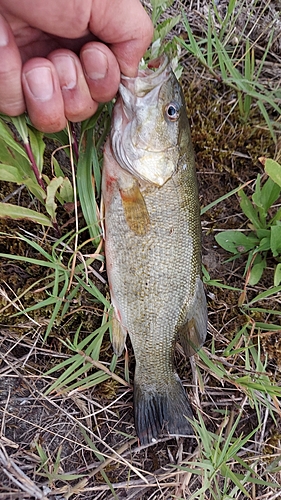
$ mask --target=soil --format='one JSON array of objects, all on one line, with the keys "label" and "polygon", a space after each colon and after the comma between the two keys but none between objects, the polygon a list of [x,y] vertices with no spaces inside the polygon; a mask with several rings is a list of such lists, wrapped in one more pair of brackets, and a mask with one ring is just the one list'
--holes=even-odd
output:
[{"label": "soil", "polygon": [[[50,499],[158,499],[187,498],[201,486],[201,478],[177,467],[185,467],[197,457],[199,452],[196,439],[163,439],[158,444],[139,450],[134,428],[132,388],[110,378],[98,385],[87,389],[47,394],[50,385],[61,372],[45,375],[48,370],[71,355],[71,350],[60,341],[73,340],[77,328],[82,324],[79,338],[83,339],[100,325],[103,311],[90,294],[81,289],[71,304],[67,316],[55,325],[45,342],[44,335],[52,313],[52,306],[15,317],[16,307],[24,309],[48,297],[45,287],[51,281],[50,272],[37,265],[5,258],[0,260],[0,410],[1,418],[0,451],[0,500],[33,498]],[[241,185],[251,181],[245,189],[247,195],[251,195],[258,172],[264,180],[264,169],[258,158],[262,156],[276,158],[280,145],[280,136],[275,144],[255,103],[246,122],[241,118],[238,107],[233,107],[236,97],[234,91],[215,79],[190,56],[183,54],[182,63],[184,67],[182,82],[191,126],[193,143],[196,155],[200,202],[203,207]],[[244,272],[247,256],[227,263],[229,255],[217,245],[214,237],[217,232],[227,229],[247,229],[247,221],[240,208],[239,196],[235,194],[208,210],[202,217],[203,243],[203,262],[212,279],[234,288],[229,289],[208,285],[206,289],[208,301],[210,331],[203,350],[213,362],[229,363],[228,372],[245,374],[239,354],[223,357],[225,349],[243,325],[256,322],[280,325],[280,330],[260,332],[261,361],[268,358],[267,372],[276,384],[280,384],[281,351],[279,346],[281,334],[280,316],[255,311],[246,315],[241,303],[241,294],[245,289],[244,303],[273,285],[273,271],[277,261],[270,257],[262,279],[255,287],[247,286]],[[210,432],[219,433],[225,424],[229,430],[239,414],[241,418],[235,435],[247,435],[260,424],[250,397],[233,383],[223,381],[196,355],[195,360],[199,368],[199,374],[185,357],[179,344],[175,352],[177,370],[185,386],[194,409],[199,408],[206,426]],[[39,226],[26,222],[0,220],[0,253],[39,258],[38,252],[17,237],[19,233],[43,244],[46,251],[50,251],[57,234],[50,230],[44,234]],[[277,459],[281,433],[281,423],[278,415],[267,415],[265,407],[260,407],[260,416],[267,421],[266,428],[260,428],[243,458],[251,464],[258,455],[260,463]],[[0,201],[7,201],[29,207],[31,202],[28,191],[10,183],[0,182]],[[267,57],[267,72],[261,76],[276,81],[281,75],[280,38],[276,37]],[[128,344],[126,354],[117,361],[115,373],[124,380],[133,380],[134,361],[132,349]],[[207,2],[189,2],[188,15],[195,32],[206,17]],[[261,37],[253,18],[243,34],[259,40],[260,51],[264,50],[268,39],[266,35]],[[99,358],[109,366],[112,356],[110,338],[106,333]],[[76,228],[73,214],[60,209],[60,220],[65,232]],[[280,298],[259,303],[259,307],[280,311]],[[90,270],[90,277],[104,294],[109,290]],[[260,498],[269,490],[255,484],[253,498]],[[97,261],[93,268],[106,281],[106,274]],[[62,152],[60,161],[65,169],[69,168],[69,159]],[[50,153],[57,145],[49,141],[46,165],[50,163]],[[87,255],[93,251],[89,243],[82,249]],[[22,297],[14,308],[10,304],[16,296]],[[269,10],[264,13],[264,24],[273,12]],[[79,242],[84,244],[90,235],[84,233]],[[279,2],[272,2],[271,8],[278,12]],[[219,9],[224,9],[228,2],[218,2]],[[239,472],[241,467],[237,461],[232,470]],[[85,222],[79,209],[80,227]],[[178,1],[172,13],[180,9]],[[179,25],[176,34],[183,34]],[[272,119],[278,119],[273,112]]]}]

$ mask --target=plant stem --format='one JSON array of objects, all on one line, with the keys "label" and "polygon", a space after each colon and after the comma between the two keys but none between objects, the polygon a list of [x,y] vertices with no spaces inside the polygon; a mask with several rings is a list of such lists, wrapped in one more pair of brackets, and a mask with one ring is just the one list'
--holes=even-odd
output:
[{"label": "plant stem", "polygon": [[72,139],[73,149],[75,156],[76,161],[78,161],[79,155],[79,150],[77,137],[76,132],[74,126],[75,125],[71,122],[70,121],[70,126]]},{"label": "plant stem", "polygon": [[29,159],[31,163],[31,166],[37,181],[41,188],[45,191],[46,191],[45,185],[38,168],[36,162],[31,148],[29,142],[24,142],[24,146]]}]

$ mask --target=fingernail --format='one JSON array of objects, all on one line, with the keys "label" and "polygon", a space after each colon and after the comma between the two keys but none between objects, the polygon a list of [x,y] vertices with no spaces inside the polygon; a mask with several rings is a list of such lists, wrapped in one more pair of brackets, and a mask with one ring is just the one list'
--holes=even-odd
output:
[{"label": "fingernail", "polygon": [[47,67],[37,67],[25,73],[25,78],[30,91],[36,99],[41,100],[42,102],[50,100],[53,94],[54,90],[54,86],[52,74],[51,69]]},{"label": "fingernail", "polygon": [[8,45],[9,39],[9,37],[7,29],[6,24],[2,18],[0,16],[0,47],[4,47]]},{"label": "fingernail", "polygon": [[70,56],[66,55],[59,55],[53,56],[53,60],[55,63],[56,68],[60,81],[60,85],[62,89],[72,89],[76,87],[77,83],[77,72],[75,63],[74,59]]},{"label": "fingernail", "polygon": [[86,73],[89,78],[93,80],[99,80],[104,79],[106,75],[108,70],[108,62],[107,58],[104,53],[96,48],[88,48],[82,52],[82,58]]}]

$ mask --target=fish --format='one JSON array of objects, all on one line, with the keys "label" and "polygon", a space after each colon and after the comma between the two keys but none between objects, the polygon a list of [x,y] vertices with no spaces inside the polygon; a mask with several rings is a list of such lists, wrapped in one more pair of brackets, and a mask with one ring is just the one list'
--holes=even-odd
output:
[{"label": "fish", "polygon": [[133,348],[135,359],[134,388],[134,422],[140,445],[145,446],[156,442],[161,436],[186,436],[193,435],[192,425],[193,413],[184,388],[176,371],[174,359],[175,344],[179,340],[187,357],[193,355],[204,343],[207,332],[207,309],[205,292],[201,277],[201,230],[199,200],[195,166],[195,160],[183,91],[173,71],[168,57],[162,56],[149,63],[145,69],[139,69],[136,77],[122,76],[118,95],[113,110],[110,135],[105,143],[102,178],[102,193],[104,208],[104,232],[106,267],[113,309],[112,330],[112,342],[114,351],[118,356],[122,355],[128,333]]}]

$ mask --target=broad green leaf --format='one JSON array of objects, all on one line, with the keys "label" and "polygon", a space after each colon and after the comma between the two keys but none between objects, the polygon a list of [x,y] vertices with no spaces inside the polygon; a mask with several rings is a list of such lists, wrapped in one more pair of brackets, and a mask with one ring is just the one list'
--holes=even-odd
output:
[{"label": "broad green leaf", "polygon": [[281,263],[279,263],[276,267],[274,274],[274,286],[279,286],[281,282]]},{"label": "broad green leaf", "polygon": [[256,247],[259,243],[259,239],[254,236],[247,236],[243,233],[238,230],[227,230],[216,235],[215,238],[217,242],[221,247],[230,252],[234,254],[246,252]]},{"label": "broad green leaf", "polygon": [[65,177],[65,175],[58,162],[54,155],[52,158],[54,171],[56,177]]},{"label": "broad green leaf", "polygon": [[270,226],[275,224],[276,222],[281,220],[281,208],[279,208],[274,216],[269,222],[269,224]]},{"label": "broad green leaf", "polygon": [[26,179],[26,180],[24,183],[31,193],[44,205],[45,205],[46,194],[44,190],[40,187],[36,180],[32,180],[36,178],[32,176],[30,179]]},{"label": "broad green leaf", "polygon": [[[44,190],[39,186],[24,149],[11,137],[9,142],[2,138],[0,133],[0,179],[15,182],[18,184],[24,184],[37,199],[44,205],[45,194]],[[14,174],[16,172],[8,169],[12,167],[17,168],[18,174]],[[0,119],[0,131],[3,124]],[[5,170],[8,170],[9,174],[5,173]]]},{"label": "broad green leaf", "polygon": [[250,273],[249,284],[253,286],[254,285],[258,283],[262,276],[263,272],[266,267],[266,259],[261,257],[259,254],[255,260],[254,264],[251,269]]},{"label": "broad green leaf", "polygon": [[14,117],[11,117],[11,120],[14,125],[16,128],[24,144],[25,142],[25,145],[28,141],[28,132],[27,127],[26,118],[25,114],[22,114],[22,115]]},{"label": "broad green leaf", "polygon": [[258,212],[257,211],[250,200],[246,195],[242,189],[238,194],[240,198],[240,204],[241,208],[246,216],[252,223],[256,229],[262,228],[263,226],[260,221],[258,216]]},{"label": "broad green leaf", "polygon": [[265,162],[265,171],[273,181],[281,187],[281,165],[275,161],[271,159],[266,159]]},{"label": "broad green leaf", "polygon": [[40,213],[30,209],[24,207],[20,207],[12,204],[4,203],[0,203],[0,218],[11,218],[17,220],[26,219],[45,226],[52,227],[52,223],[50,219],[49,219],[44,215]]},{"label": "broad green leaf", "polygon": [[10,145],[6,143],[4,139],[0,137],[0,163],[5,164],[11,165],[17,168],[22,174],[23,179],[28,178],[33,174],[30,162],[27,157],[22,156],[19,152]]},{"label": "broad green leaf", "polygon": [[256,232],[257,235],[260,240],[264,239],[262,238],[268,238],[266,239],[270,240],[270,229],[258,229]]},{"label": "broad green leaf", "polygon": [[74,202],[74,196],[73,187],[68,177],[64,177],[63,180],[63,181],[59,190],[59,195],[62,200],[63,203],[70,203]]},{"label": "broad green leaf", "polygon": [[274,257],[277,257],[280,253],[281,255],[281,225],[275,225],[270,227],[271,231],[270,246]]},{"label": "broad green leaf", "polygon": [[58,188],[62,185],[63,181],[63,180],[62,176],[58,178],[53,178],[50,183],[47,187],[47,196],[45,204],[46,209],[50,216],[51,216],[52,220],[55,220],[56,216],[55,214],[56,212],[57,205],[55,202],[55,198]]},{"label": "broad green leaf", "polygon": [[46,146],[43,139],[43,133],[42,133],[35,129],[30,127],[29,130],[29,136],[31,149],[33,153],[36,164],[40,173],[42,173],[43,166],[44,160],[44,151]]},{"label": "broad green leaf", "polygon": [[28,157],[26,153],[24,148],[15,140],[12,133],[9,128],[4,122],[3,120],[0,120],[0,138],[3,139],[4,143],[8,146],[10,147],[18,153],[28,161]]},{"label": "broad green leaf", "polygon": [[[25,185],[34,196],[44,205],[45,194],[44,190],[39,186],[32,171],[29,178],[25,173],[16,166],[9,165],[5,164],[0,164],[0,181],[14,182],[20,185]],[[0,147],[1,153],[4,151]]]},{"label": "broad green leaf", "polygon": [[267,237],[261,239],[259,245],[256,249],[256,251],[255,253],[259,252],[263,252],[269,250],[270,248],[270,239],[267,235]]},{"label": "broad green leaf", "polygon": [[[52,139],[56,141],[62,146],[69,146],[69,138],[67,128],[66,128],[61,131],[56,133],[44,133],[45,137]],[[65,148],[64,149],[64,150],[68,156],[69,154],[69,147]]]},{"label": "broad green leaf", "polygon": [[268,178],[261,190],[261,204],[265,211],[266,212],[267,212],[269,208],[273,205],[280,195],[281,187],[270,178]]},{"label": "broad green leaf", "polygon": [[16,166],[9,165],[5,164],[0,164],[0,180],[2,181],[13,182],[19,184],[24,184],[24,180],[22,174],[18,169]]}]

